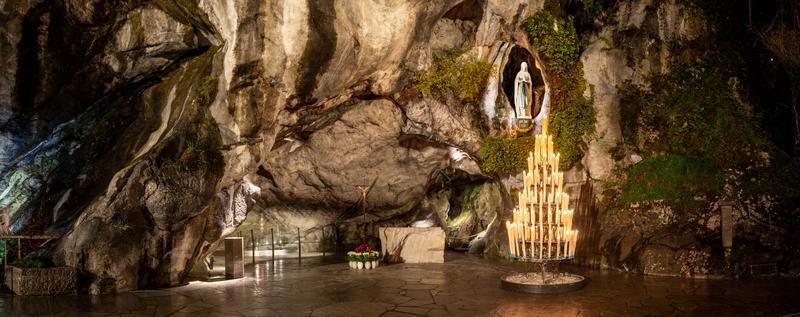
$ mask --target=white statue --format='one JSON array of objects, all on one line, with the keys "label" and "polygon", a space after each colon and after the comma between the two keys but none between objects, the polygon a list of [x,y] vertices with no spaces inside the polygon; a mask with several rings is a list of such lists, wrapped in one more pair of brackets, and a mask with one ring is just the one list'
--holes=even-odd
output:
[{"label": "white statue", "polygon": [[520,66],[520,71],[516,74],[514,90],[514,102],[517,118],[531,118],[531,113],[534,109],[531,109],[532,91],[532,82],[531,77],[527,69],[527,63],[522,62]]}]

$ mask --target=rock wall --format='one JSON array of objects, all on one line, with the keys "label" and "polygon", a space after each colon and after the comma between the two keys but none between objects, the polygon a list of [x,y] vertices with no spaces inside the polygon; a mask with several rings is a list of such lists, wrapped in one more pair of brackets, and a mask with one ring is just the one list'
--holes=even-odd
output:
[{"label": "rock wall", "polygon": [[[509,193],[521,185],[518,177],[487,175],[480,170],[482,139],[506,129],[514,112],[503,89],[507,63],[535,59],[543,62],[521,26],[525,18],[545,7],[545,0],[339,1],[152,0],[148,1],[10,1],[0,3],[0,69],[0,208],[9,208],[15,233],[55,233],[63,237],[50,251],[58,262],[79,268],[83,291],[102,293],[179,284],[199,261],[245,220],[253,208],[289,226],[302,228],[312,240],[323,236],[320,229],[333,226],[340,246],[359,242],[366,231],[375,240],[378,226],[440,226],[446,229],[449,246],[503,256],[503,223],[513,202]],[[694,38],[706,30],[701,14],[673,1],[630,0],[616,5],[618,19],[593,34],[581,57],[585,78],[592,90],[597,117],[596,133],[580,165],[568,173],[567,181],[587,234],[579,254],[612,267],[622,267],[633,246],[650,240],[620,219],[619,226],[600,228],[596,220],[603,201],[602,186],[616,168],[642,160],[636,152],[625,153],[620,160],[609,151],[622,142],[618,85],[629,80],[639,84],[649,72],[666,72],[677,43]],[[452,51],[496,65],[478,111],[469,111],[426,96],[412,86],[411,76],[430,67],[436,54]],[[663,267],[665,254],[654,248],[637,248],[636,257],[646,267]],[[619,246],[617,256],[600,249],[608,243]],[[548,85],[547,64],[541,78]],[[542,104],[548,104],[548,86]],[[365,194],[357,186],[371,188]]]},{"label": "rock wall", "polygon": [[[481,184],[488,179],[479,168],[482,133],[469,113],[456,111],[409,88],[409,75],[430,65],[433,54],[469,46],[471,56],[486,56],[498,37],[511,40],[523,16],[542,7],[542,1],[375,1],[371,2],[154,0],[117,3],[101,1],[7,1],[2,4],[2,76],[0,82],[0,207],[9,208],[15,233],[49,232],[63,236],[51,251],[57,262],[79,268],[83,292],[104,293],[181,283],[193,265],[240,225],[254,205],[297,226],[340,224],[343,232],[354,232],[355,212],[366,205],[375,225],[405,225],[431,216],[417,209],[431,201],[430,186],[440,179],[443,170],[456,170]],[[482,209],[475,213],[483,227],[494,216]],[[372,186],[366,201],[355,186]],[[352,233],[348,243],[359,239]]]}]

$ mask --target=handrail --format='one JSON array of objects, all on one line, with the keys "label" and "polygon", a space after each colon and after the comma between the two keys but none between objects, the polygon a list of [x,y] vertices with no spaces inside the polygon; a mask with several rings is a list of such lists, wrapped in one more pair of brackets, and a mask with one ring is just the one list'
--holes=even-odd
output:
[{"label": "handrail", "polygon": [[0,240],[7,239],[17,239],[38,240],[59,239],[60,237],[61,236],[51,235],[32,235],[28,236],[22,235],[0,235]]},{"label": "handrail", "polygon": [[47,240],[38,247],[41,248],[52,240],[56,239],[60,239],[60,236],[52,235],[0,235],[0,239],[3,243],[3,252],[2,257],[4,265],[8,256],[6,256],[7,250],[7,245],[6,240],[13,239],[17,239],[17,258],[21,258],[21,244],[19,240]]}]

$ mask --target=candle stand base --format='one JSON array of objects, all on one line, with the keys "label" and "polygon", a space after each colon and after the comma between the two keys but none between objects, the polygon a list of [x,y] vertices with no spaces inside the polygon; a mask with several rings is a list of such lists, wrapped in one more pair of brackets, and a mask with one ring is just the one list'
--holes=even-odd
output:
[{"label": "candle stand base", "polygon": [[[510,274],[501,278],[501,288],[511,291],[539,294],[553,294],[574,291],[583,288],[586,284],[586,279],[582,276],[569,273],[562,273],[558,272],[559,263],[563,261],[571,260],[571,258],[552,259],[545,259],[525,258],[519,257],[515,259],[525,262],[541,267],[539,272],[519,273]],[[548,272],[548,266],[552,269]]]},{"label": "candle stand base", "polygon": [[586,284],[586,280],[583,276],[567,273],[559,273],[548,275],[543,281],[541,273],[517,273],[501,277],[501,287],[506,290],[511,291],[539,294],[552,294],[570,292],[583,288]]}]

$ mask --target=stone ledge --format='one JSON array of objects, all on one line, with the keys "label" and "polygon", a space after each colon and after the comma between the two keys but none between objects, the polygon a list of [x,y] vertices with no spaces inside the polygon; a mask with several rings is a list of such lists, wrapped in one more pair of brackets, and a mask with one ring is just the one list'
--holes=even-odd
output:
[{"label": "stone ledge", "polygon": [[45,295],[76,294],[77,274],[76,269],[69,267],[35,268],[22,268],[11,266],[7,266],[5,273],[5,283],[12,291],[18,295]]}]

